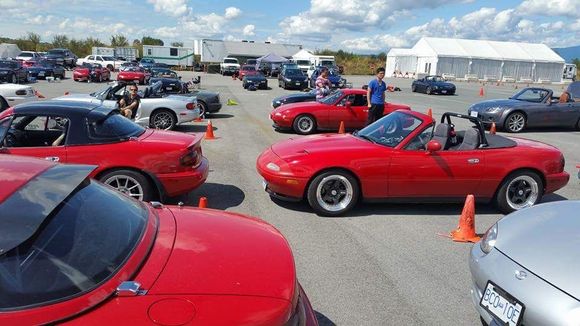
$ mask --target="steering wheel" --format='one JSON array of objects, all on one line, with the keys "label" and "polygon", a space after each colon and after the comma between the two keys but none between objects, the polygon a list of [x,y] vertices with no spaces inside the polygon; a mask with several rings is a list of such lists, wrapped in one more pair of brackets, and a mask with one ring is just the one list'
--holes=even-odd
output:
[{"label": "steering wheel", "polygon": [[9,130],[5,136],[3,143],[5,147],[17,147],[17,146],[19,143],[18,138],[14,132],[14,131]]}]

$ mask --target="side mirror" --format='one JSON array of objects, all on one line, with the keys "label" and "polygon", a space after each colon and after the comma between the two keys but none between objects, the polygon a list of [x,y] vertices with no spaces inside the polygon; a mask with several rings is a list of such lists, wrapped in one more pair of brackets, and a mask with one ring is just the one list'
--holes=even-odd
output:
[{"label": "side mirror", "polygon": [[427,152],[430,153],[439,151],[442,149],[442,145],[437,141],[436,140],[432,140],[428,142],[427,147]]},{"label": "side mirror", "polygon": [[346,101],[345,106],[347,109],[351,109],[352,105],[353,104],[349,101]]},{"label": "side mirror", "polygon": [[180,76],[178,76],[178,79],[181,80],[183,78]]}]

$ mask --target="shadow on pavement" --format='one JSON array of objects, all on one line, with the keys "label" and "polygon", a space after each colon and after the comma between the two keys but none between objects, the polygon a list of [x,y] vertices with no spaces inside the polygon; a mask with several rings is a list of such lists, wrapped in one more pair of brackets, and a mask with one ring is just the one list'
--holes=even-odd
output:
[{"label": "shadow on pavement", "polygon": [[223,210],[233,207],[239,206],[245,198],[244,192],[237,186],[212,183],[204,183],[201,187],[187,194],[171,198],[166,203],[174,205],[181,201],[187,206],[192,206],[197,207],[199,203],[199,199],[202,197],[207,197],[207,207],[209,208]]},{"label": "shadow on pavement", "polygon": [[333,322],[331,320],[321,313],[317,311],[314,311],[316,318],[318,322],[319,326],[335,326],[337,325]]},{"label": "shadow on pavement", "polygon": [[219,119],[232,118],[235,116],[230,114],[216,113],[211,113],[205,118],[208,119]]}]

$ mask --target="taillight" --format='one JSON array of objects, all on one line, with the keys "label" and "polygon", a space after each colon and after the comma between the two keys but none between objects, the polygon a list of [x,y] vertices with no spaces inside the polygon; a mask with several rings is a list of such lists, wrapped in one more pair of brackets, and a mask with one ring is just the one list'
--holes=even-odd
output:
[{"label": "taillight", "polygon": [[193,110],[195,107],[194,103],[187,103],[186,105],[186,109],[189,110]]},{"label": "taillight", "polygon": [[180,158],[180,164],[183,166],[191,166],[195,167],[199,165],[201,161],[202,155],[201,147],[198,147],[194,149],[191,149],[184,155]]}]

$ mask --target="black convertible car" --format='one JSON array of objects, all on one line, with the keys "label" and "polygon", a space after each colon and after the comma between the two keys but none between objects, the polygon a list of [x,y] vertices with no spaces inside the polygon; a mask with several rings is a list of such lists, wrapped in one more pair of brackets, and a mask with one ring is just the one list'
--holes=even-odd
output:
[{"label": "black convertible car", "polygon": [[488,126],[495,122],[497,129],[502,129],[508,132],[520,132],[527,128],[538,127],[554,127],[573,128],[580,129],[580,82],[575,82],[570,85],[567,91],[563,92],[559,97],[554,95],[553,91],[549,89],[534,87],[525,88],[520,91],[508,99],[499,99],[483,101],[472,105],[468,110],[469,115],[480,119]]},{"label": "black convertible car", "polygon": [[28,73],[30,77],[34,77],[38,79],[46,79],[46,77],[57,77],[61,79],[65,79],[65,69],[63,66],[54,64],[54,63],[46,60],[42,60],[37,62],[31,66],[27,68]]},{"label": "black convertible car", "polygon": [[311,91],[305,92],[289,94],[277,97],[273,99],[272,104],[272,108],[276,108],[284,104],[302,102],[308,102],[316,100],[316,90],[312,89]]},{"label": "black convertible car", "polygon": [[161,68],[155,67],[150,69],[151,71],[151,77],[149,80],[149,84],[152,85],[160,80],[162,82],[164,91],[168,93],[180,93],[185,91],[184,86],[180,78],[176,72],[166,68]]},{"label": "black convertible car", "polygon": [[440,76],[426,76],[426,77],[413,81],[411,88],[412,88],[412,92],[423,92],[429,95],[434,94],[439,94],[454,95],[456,91],[456,87],[454,84],[447,82]]},{"label": "black convertible car", "polygon": [[14,60],[0,60],[0,82],[6,82],[13,83],[26,82],[28,78],[28,71],[22,65],[20,61]]}]

